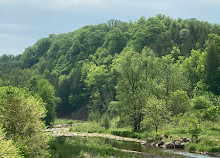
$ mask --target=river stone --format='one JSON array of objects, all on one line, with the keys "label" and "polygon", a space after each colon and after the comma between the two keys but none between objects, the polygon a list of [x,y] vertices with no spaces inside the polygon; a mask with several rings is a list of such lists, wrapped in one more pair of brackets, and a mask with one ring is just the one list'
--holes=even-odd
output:
[{"label": "river stone", "polygon": [[151,145],[151,146],[156,147],[157,143],[156,142],[152,142]]},{"label": "river stone", "polygon": [[168,142],[164,144],[163,147],[166,148],[174,148],[174,143],[172,142]]},{"label": "river stone", "polygon": [[153,143],[155,141],[153,139],[149,139],[148,141],[147,139],[147,143]]},{"label": "river stone", "polygon": [[158,147],[162,146],[163,144],[164,146],[164,142],[162,141],[161,141],[158,143]]},{"label": "river stone", "polygon": [[162,136],[166,139],[168,139],[168,135],[166,135]]},{"label": "river stone", "polygon": [[144,146],[148,146],[147,147],[151,146],[151,144],[146,142],[141,144]]},{"label": "river stone", "polygon": [[190,142],[190,140],[186,138],[184,138],[183,137],[182,142]]},{"label": "river stone", "polygon": [[176,140],[174,143],[174,148],[179,149],[181,149],[185,148],[185,143],[181,142],[180,140]]}]

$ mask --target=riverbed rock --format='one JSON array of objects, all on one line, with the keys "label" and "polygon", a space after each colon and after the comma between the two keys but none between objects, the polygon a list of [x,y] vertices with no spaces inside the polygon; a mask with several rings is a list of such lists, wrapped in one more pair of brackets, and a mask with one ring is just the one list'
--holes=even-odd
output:
[{"label": "riverbed rock", "polygon": [[184,138],[183,137],[182,142],[191,142],[190,139]]},{"label": "riverbed rock", "polygon": [[174,148],[174,143],[170,141],[170,142],[165,143],[163,146],[165,148]]},{"label": "riverbed rock", "polygon": [[149,139],[149,141],[148,139],[146,143],[153,143],[155,141],[153,139]]},{"label": "riverbed rock", "polygon": [[185,148],[185,143],[180,140],[176,140],[172,143],[174,144],[174,148],[177,149],[181,149]]},{"label": "riverbed rock", "polygon": [[160,146],[164,145],[164,143],[165,142],[161,141],[158,143],[158,147],[162,147]]},{"label": "riverbed rock", "polygon": [[151,143],[148,143],[146,142],[141,144],[144,146],[150,147],[151,145]]},{"label": "riverbed rock", "polygon": [[164,143],[164,140],[156,140],[158,141],[151,139],[147,140],[144,144],[143,142],[142,145],[147,146],[159,147],[168,148],[175,149],[173,148],[178,149],[183,149],[185,148],[185,144],[189,142],[190,142],[190,140],[186,138],[182,138],[184,139],[175,139],[166,143]]},{"label": "riverbed rock", "polygon": [[156,142],[149,143],[152,145],[150,146],[157,147],[157,142]]},{"label": "riverbed rock", "polygon": [[162,136],[166,139],[168,139],[169,136],[167,135]]}]

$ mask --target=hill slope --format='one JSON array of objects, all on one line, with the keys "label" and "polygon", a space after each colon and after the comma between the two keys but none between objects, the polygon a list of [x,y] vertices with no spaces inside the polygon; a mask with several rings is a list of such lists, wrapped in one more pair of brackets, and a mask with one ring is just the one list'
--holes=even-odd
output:
[{"label": "hill slope", "polygon": [[[109,20],[107,23],[96,25],[85,26],[73,32],[57,35],[51,34],[49,37],[41,39],[34,45],[26,49],[22,55],[15,56],[4,55],[0,57],[0,74],[3,80],[4,85],[25,86],[29,79],[35,75],[40,75],[54,85],[56,93],[57,114],[60,116],[69,115],[87,104],[90,111],[93,111],[90,117],[94,119],[98,116],[98,118],[105,113],[111,101],[118,100],[117,94],[115,86],[119,83],[121,72],[114,68],[117,64],[116,60],[120,57],[121,52],[125,52],[129,50],[140,53],[144,51],[148,54],[153,53],[158,60],[171,55],[172,61],[165,61],[171,65],[175,64],[180,67],[186,66],[183,69],[188,73],[185,77],[190,82],[187,89],[181,88],[167,88],[166,97],[170,98],[171,92],[178,90],[185,90],[191,99],[196,86],[200,83],[204,83],[205,91],[210,91],[218,96],[218,85],[218,76],[214,75],[219,67],[218,60],[215,65],[210,64],[210,60],[217,59],[215,56],[219,56],[218,47],[211,45],[218,45],[217,40],[220,33],[220,25],[213,25],[207,22],[199,21],[195,19],[177,20],[161,15],[156,16],[148,19],[141,17],[137,22],[122,22],[118,20]],[[209,51],[215,54],[206,54],[200,63],[196,61],[203,52]],[[197,69],[199,64],[205,67],[205,69]],[[31,70],[33,74],[27,73],[27,69]],[[169,86],[164,82],[164,87]],[[18,81],[19,74],[22,76]],[[148,48],[153,51],[146,50]],[[216,50],[217,54],[212,50]],[[164,62],[162,60],[158,63]],[[16,79],[16,82],[12,78]]]}]

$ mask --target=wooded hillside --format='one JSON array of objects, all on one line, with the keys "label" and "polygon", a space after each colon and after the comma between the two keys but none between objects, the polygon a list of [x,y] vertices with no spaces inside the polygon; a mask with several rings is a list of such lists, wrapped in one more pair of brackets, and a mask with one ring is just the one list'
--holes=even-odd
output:
[{"label": "wooded hillside", "polygon": [[[88,107],[89,113],[88,119],[97,121],[106,117],[115,118],[119,117],[118,126],[129,124],[136,130],[140,129],[141,121],[146,125],[150,123],[156,129],[164,122],[171,121],[171,118],[181,115],[183,117],[189,115],[195,120],[209,120],[215,122],[218,116],[219,109],[220,79],[220,25],[212,24],[194,19],[179,19],[175,20],[163,15],[158,15],[148,19],[142,17],[135,22],[124,22],[117,20],[110,20],[106,23],[94,25],[85,26],[75,31],[64,34],[51,34],[49,37],[41,39],[35,44],[26,49],[23,54],[17,56],[3,55],[0,58],[0,85],[5,86],[10,86],[25,87],[40,96],[46,104],[48,125],[52,121],[55,113],[52,108],[56,105],[56,112],[59,117],[72,116],[79,109],[84,106]],[[55,89],[54,93],[53,85]]]}]

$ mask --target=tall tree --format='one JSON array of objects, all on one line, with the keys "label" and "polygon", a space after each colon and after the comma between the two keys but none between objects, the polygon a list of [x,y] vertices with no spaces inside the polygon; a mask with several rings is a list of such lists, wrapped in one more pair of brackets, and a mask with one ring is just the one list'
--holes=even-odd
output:
[{"label": "tall tree", "polygon": [[6,134],[6,138],[12,139],[18,146],[25,157],[31,157],[35,158],[40,157],[44,158],[50,156],[47,150],[48,146],[48,136],[45,132],[45,126],[42,120],[45,116],[45,110],[44,104],[42,100],[38,100],[31,96],[28,92],[12,87],[0,87],[0,122],[7,133]]},{"label": "tall tree", "polygon": [[205,65],[204,63],[205,68],[204,70],[205,80],[209,87],[209,90],[213,92],[214,94],[219,95],[220,93],[220,36],[219,36],[215,34],[211,34],[209,37],[208,41],[206,42],[206,46],[207,46],[206,50]]},{"label": "tall tree", "polygon": [[34,77],[35,78],[32,78],[29,85],[29,89],[33,92],[40,96],[45,104],[46,110],[46,118],[45,116],[44,120],[46,123],[46,125],[51,125],[54,121],[56,112],[55,111],[55,91],[53,85],[52,85],[45,79],[38,78]]},{"label": "tall tree", "polygon": [[133,128],[134,132],[140,129],[140,123],[142,120],[142,109],[145,103],[144,99],[145,97],[144,95],[146,83],[145,68],[144,69],[145,60],[145,56],[144,54],[140,54],[131,50],[127,50],[122,53],[119,57],[116,62],[116,69],[119,75],[119,76],[116,88],[117,95],[116,97],[119,102],[120,116],[121,119],[125,119]]},{"label": "tall tree", "polygon": [[20,152],[18,148],[15,147],[17,146],[15,146],[13,141],[12,140],[8,140],[5,138],[5,134],[3,132],[1,128],[0,130],[0,154],[2,158],[22,158],[22,156],[18,153]]},{"label": "tall tree", "polygon": [[146,106],[145,106],[144,110],[145,112],[144,119],[143,123],[154,127],[155,128],[155,132],[158,132],[158,128],[163,124],[167,122],[171,115],[170,111],[168,111],[166,107],[166,103],[165,100],[162,100],[158,99],[154,96],[150,96],[147,100]]}]

